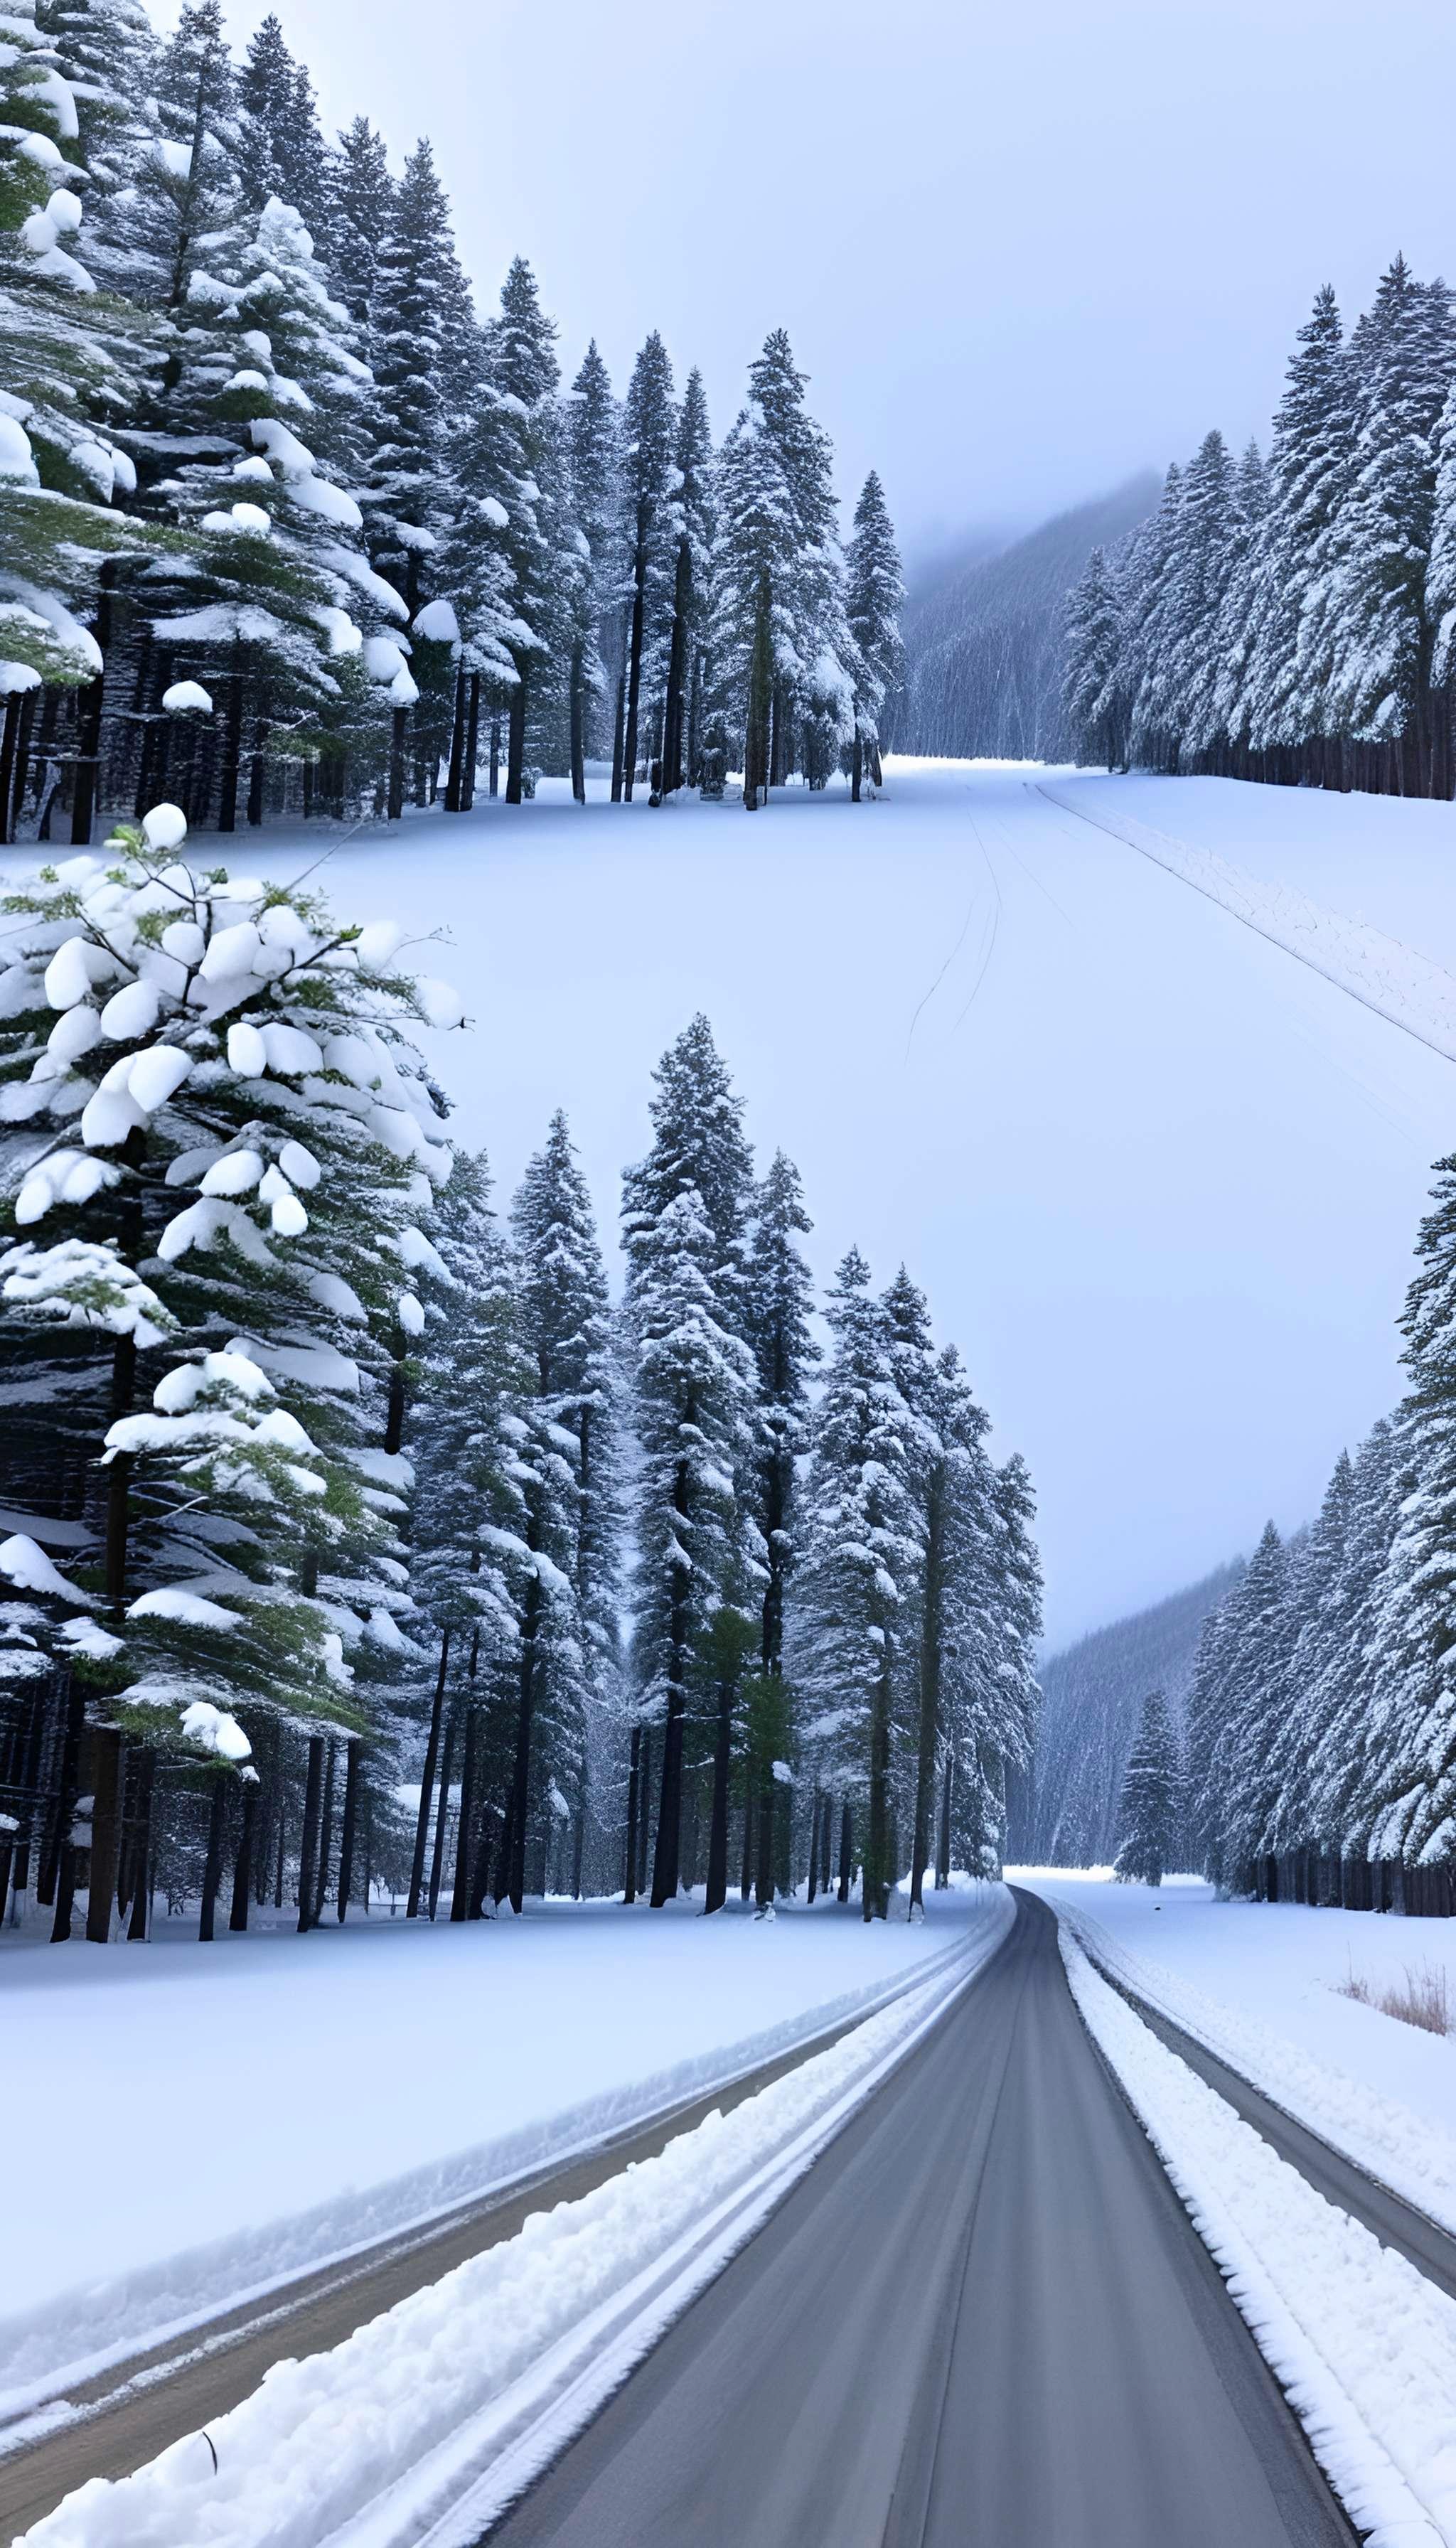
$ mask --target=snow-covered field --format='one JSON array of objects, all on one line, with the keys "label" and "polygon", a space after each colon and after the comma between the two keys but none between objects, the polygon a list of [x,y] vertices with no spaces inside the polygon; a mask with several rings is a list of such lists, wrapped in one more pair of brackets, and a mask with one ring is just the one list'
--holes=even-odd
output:
[{"label": "snow-covered field", "polygon": [[[312,1934],[61,1954],[38,1947],[5,1956],[1,1979],[6,2078],[27,2086],[3,2102],[0,2166],[27,2194],[6,2220],[0,2301],[0,2406],[74,2363],[129,2347],[297,2268],[368,2241],[725,2077],[871,2002],[958,1945],[973,1914],[974,1889],[935,1899],[926,1924],[871,1926],[832,1905],[758,1922],[736,1910],[705,1922],[685,1902],[662,1914],[604,1905],[535,1907],[525,1920],[437,1928],[378,1920]],[[124,2168],[97,2165],[97,2132]],[[106,2081],[106,2118],[97,2119],[96,2081]]]},{"label": "snow-covered field", "polygon": [[[1431,1163],[1453,1137],[1451,1067],[1131,848],[1037,794],[1037,770],[901,762],[876,805],[792,790],[753,822],[737,806],[575,807],[549,790],[533,805],[408,820],[400,837],[363,834],[334,851],[325,877],[341,904],[449,929],[455,948],[431,962],[464,989],[475,1031],[438,1046],[465,1138],[486,1142],[507,1193],[558,1103],[567,1107],[605,1230],[614,1230],[622,1164],[643,1154],[652,1064],[694,1009],[705,1008],[742,1090],[761,1154],[782,1141],[803,1170],[820,1275],[857,1239],[884,1279],[904,1257],[992,1408],[996,1448],[1024,1450],[1038,1488],[1052,1643],[1153,1597],[1251,1544],[1268,1511],[1292,1527],[1314,1510],[1334,1456],[1395,1401],[1400,1385],[1395,1328]],[[1443,958],[1456,937],[1456,809],[1200,782],[1118,781],[1054,774],[1058,788],[1100,790],[1171,833],[1184,816],[1236,865],[1247,834],[1289,861],[1289,881]],[[1378,899],[1393,852],[1414,882],[1398,910]],[[269,837],[262,864],[285,872],[289,846]]]},{"label": "snow-covered field", "polygon": [[1106,1929],[1129,1956],[1166,1970],[1242,2019],[1254,2021],[1442,2131],[1456,2136],[1456,2038],[1436,2038],[1340,1994],[1351,1970],[1378,1986],[1403,1979],[1407,1966],[1436,1965],[1446,1970],[1456,2006],[1456,1922],[1218,1899],[1209,1885],[1193,1877],[1169,1877],[1159,1889],[1115,1882],[1105,1870],[1010,1870],[1009,1879],[1051,1899],[1060,1896]]}]

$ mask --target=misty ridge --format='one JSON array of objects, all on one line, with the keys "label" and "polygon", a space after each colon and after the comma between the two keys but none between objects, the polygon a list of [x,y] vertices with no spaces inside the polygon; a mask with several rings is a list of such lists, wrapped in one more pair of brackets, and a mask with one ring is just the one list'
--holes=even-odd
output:
[{"label": "misty ridge", "polygon": [[1065,761],[1075,757],[1064,702],[1066,599],[1093,552],[1120,544],[1156,510],[1162,486],[1156,473],[1145,469],[1107,494],[1056,515],[1008,544],[994,544],[983,534],[949,543],[912,569],[902,620],[906,665],[904,686],[882,719],[888,749],[937,756]]}]

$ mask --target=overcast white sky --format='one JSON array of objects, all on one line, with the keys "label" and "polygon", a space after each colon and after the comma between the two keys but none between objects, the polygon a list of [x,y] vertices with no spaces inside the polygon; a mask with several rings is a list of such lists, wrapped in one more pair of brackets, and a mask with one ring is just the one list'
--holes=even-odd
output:
[{"label": "overcast white sky", "polygon": [[[772,324],[786,324],[838,447],[845,491],[877,464],[908,544],[972,522],[1023,523],[1184,452],[1216,421],[1237,441],[1265,428],[1295,327],[1325,279],[1353,314],[1398,246],[1426,274],[1456,265],[1451,115],[1456,89],[1456,13],[1445,0],[277,0],[290,45],[310,63],[329,129],[363,111],[385,131],[397,158],[428,131],[453,200],[462,250],[486,307],[514,251],[533,262],[572,368],[593,331],[619,382],[646,330],[661,326],[681,373],[701,364],[720,431],[739,403],[745,365]],[[228,18],[240,44],[265,13],[267,0],[233,0]]]}]

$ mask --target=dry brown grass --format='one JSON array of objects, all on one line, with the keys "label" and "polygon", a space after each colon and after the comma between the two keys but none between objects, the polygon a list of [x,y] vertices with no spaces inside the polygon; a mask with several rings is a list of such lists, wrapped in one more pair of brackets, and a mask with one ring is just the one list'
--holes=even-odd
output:
[{"label": "dry brown grass", "polygon": [[1340,1994],[1374,2008],[1398,2020],[1440,2037],[1453,2032],[1448,1976],[1444,1968],[1428,1963],[1418,1968],[1406,1966],[1404,1981],[1373,1984],[1350,1965],[1345,1982],[1336,1986]]}]

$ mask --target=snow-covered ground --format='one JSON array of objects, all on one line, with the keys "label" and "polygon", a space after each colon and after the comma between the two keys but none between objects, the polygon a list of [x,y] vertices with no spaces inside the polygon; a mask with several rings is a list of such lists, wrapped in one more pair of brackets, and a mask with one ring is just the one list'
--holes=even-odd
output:
[{"label": "snow-covered ground", "polygon": [[1299,1906],[1218,1901],[1209,1886],[1194,1878],[1174,1876],[1157,1889],[1116,1883],[1106,1870],[1008,1870],[1053,1906],[1101,1969],[1180,2025],[1320,2136],[1456,2234],[1456,2039],[1435,2037],[1343,1995],[1339,1986],[1352,1973],[1376,1986],[1402,1980],[1408,1968],[1440,1967],[1456,1986],[1456,1924]]},{"label": "snow-covered ground", "polygon": [[1117,2075],[1325,2469],[1368,2548],[1451,2548],[1456,2541],[1456,2474],[1452,2407],[1456,2391],[1456,2306],[1410,2263],[1317,2192],[1151,2033],[1091,1965],[1064,1927],[1059,1938],[1071,1987],[1086,2023]]},{"label": "snow-covered ground", "polygon": [[[759,1922],[735,1909],[706,1922],[683,1903],[661,1914],[606,1904],[534,1908],[527,1918],[452,1928],[378,1921],[312,1933],[60,1953],[29,1946],[3,1960],[5,2076],[24,2085],[0,2115],[0,2168],[27,2193],[8,2213],[0,2289],[0,2407],[78,2361],[117,2352],[299,2267],[366,2242],[727,2076],[873,2001],[957,1946],[975,1912],[973,1889],[934,1899],[925,1925],[871,1925],[830,1904]],[[123,2172],[97,2163],[97,2132]]]},{"label": "snow-covered ground", "polygon": [[710,2282],[846,2121],[995,1951],[1015,1918],[1004,1887],[975,1886],[938,1907],[938,1943],[956,1950],[916,1968],[923,1978],[877,2014],[724,2117],[715,2115],[582,2199],[533,2216],[520,2231],[376,2318],[331,2351],[274,2367],[256,2392],[211,2430],[212,2460],[193,2434],[130,2478],[88,2484],[26,2535],[36,2548],[310,2548],[323,2537],[358,2548],[402,2548],[426,2536],[471,2541],[531,2475],[582,2426],[691,2299]]},{"label": "snow-covered ground", "polygon": [[[1400,1393],[1396,1326],[1431,1163],[1451,1142],[1451,1067],[1131,848],[1038,794],[1034,769],[898,763],[878,804],[789,790],[760,821],[735,806],[575,807],[550,791],[520,810],[485,803],[457,822],[433,814],[338,847],[323,879],[342,905],[449,929],[455,947],[435,964],[464,989],[475,1031],[437,1046],[465,1138],[486,1142],[507,1193],[558,1103],[567,1108],[607,1235],[614,1231],[621,1167],[646,1148],[651,1066],[695,1008],[706,1009],[743,1093],[761,1154],[779,1141],[797,1158],[817,1225],[809,1249],[822,1276],[857,1239],[884,1279],[904,1257],[992,1408],[997,1449],[1022,1448],[1037,1482],[1052,1643],[1156,1596],[1251,1544],[1268,1512],[1290,1527],[1312,1512],[1335,1458]],[[1245,832],[1288,847],[1291,882],[1400,932],[1408,915],[1376,901],[1394,848],[1413,876],[1411,944],[1443,956],[1456,931],[1419,930],[1421,912],[1456,914],[1456,809],[1320,797],[1228,784],[1217,844],[1237,864]],[[1204,782],[1105,782],[1167,832],[1209,803]],[[1317,852],[1325,827],[1342,860],[1321,884]],[[290,847],[273,836],[261,863],[284,873]],[[292,855],[318,856],[328,837],[318,828]],[[1102,780],[1056,774],[1056,786],[1096,790]]]}]

